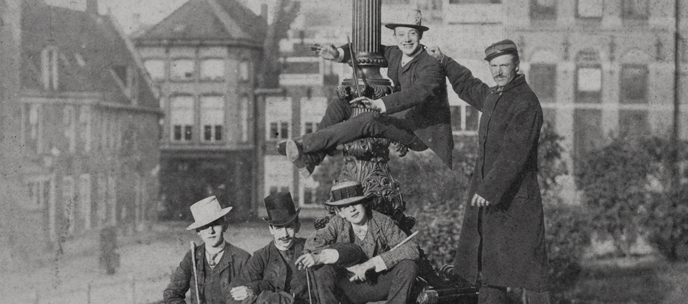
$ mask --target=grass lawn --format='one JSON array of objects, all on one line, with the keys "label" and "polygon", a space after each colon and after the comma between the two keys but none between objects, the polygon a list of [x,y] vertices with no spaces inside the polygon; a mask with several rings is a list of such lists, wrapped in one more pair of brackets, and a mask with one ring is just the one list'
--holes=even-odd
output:
[{"label": "grass lawn", "polygon": [[670,263],[658,257],[652,256],[636,257],[592,260],[583,262],[583,269],[580,278],[572,292],[576,303],[636,303],[661,304],[688,303],[688,263]]}]

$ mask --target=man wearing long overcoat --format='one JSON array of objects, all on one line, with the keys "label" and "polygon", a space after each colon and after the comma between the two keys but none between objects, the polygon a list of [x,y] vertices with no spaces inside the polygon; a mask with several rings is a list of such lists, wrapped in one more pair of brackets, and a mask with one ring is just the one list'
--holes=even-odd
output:
[{"label": "man wearing long overcoat", "polygon": [[480,281],[480,303],[504,303],[506,299],[506,287],[525,288],[530,303],[549,303],[547,277],[549,268],[544,239],[545,235],[543,210],[537,177],[537,156],[538,142],[542,121],[542,110],[538,99],[526,82],[524,75],[518,73],[519,60],[516,45],[509,39],[492,44],[485,52],[496,87],[491,87],[474,77],[469,70],[437,50],[430,50],[441,61],[453,88],[460,98],[482,112],[478,133],[479,147],[476,163],[469,192],[469,197],[454,263],[455,273],[474,284]]}]

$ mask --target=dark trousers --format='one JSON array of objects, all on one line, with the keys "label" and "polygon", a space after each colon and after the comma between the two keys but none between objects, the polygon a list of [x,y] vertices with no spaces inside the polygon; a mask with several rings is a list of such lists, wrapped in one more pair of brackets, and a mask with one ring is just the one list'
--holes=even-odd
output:
[{"label": "dark trousers", "polygon": [[[478,304],[501,304],[510,303],[508,298],[507,291],[506,287],[482,286],[479,290],[479,297]],[[524,304],[550,304],[551,300],[550,293],[547,291],[538,292],[538,291],[525,290],[524,293],[525,293],[524,298],[525,300]]]},{"label": "dark trousers", "polygon": [[329,103],[325,114],[320,123],[318,131],[303,136],[303,152],[307,153],[326,152],[337,147],[338,145],[350,142],[360,138],[371,137],[380,137],[389,139],[400,143],[408,147],[414,151],[422,151],[428,148],[412,131],[412,127],[407,120],[399,118],[394,116],[382,115],[378,112],[366,112],[352,117],[352,109],[348,102],[340,99],[337,99]]},{"label": "dark trousers", "polygon": [[338,266],[330,265],[325,265],[319,268],[314,271],[314,278],[318,289],[319,303],[325,304],[336,303],[365,303],[386,300],[388,304],[406,304],[410,297],[411,289],[417,275],[418,267],[415,261],[409,260],[403,260],[392,268],[377,274],[373,274],[369,273],[365,282],[350,282],[346,269]]}]

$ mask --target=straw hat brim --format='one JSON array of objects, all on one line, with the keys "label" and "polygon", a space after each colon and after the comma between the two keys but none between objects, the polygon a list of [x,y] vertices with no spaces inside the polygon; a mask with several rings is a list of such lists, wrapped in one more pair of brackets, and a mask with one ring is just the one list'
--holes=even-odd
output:
[{"label": "straw hat brim", "polygon": [[393,23],[389,23],[384,26],[390,29],[394,29],[397,27],[407,27],[414,28],[423,32],[429,30],[429,28],[425,26],[413,24],[409,24]]},{"label": "straw hat brim", "polygon": [[367,199],[373,196],[374,195],[371,194],[367,195],[351,197],[344,199],[332,202],[333,201],[325,201],[325,204],[329,206],[341,206],[350,205]]},{"label": "straw hat brim", "polygon": [[211,223],[227,214],[231,211],[233,207],[226,207],[228,208],[224,208],[218,213],[216,215],[201,222],[195,222],[188,226],[186,230],[193,230],[201,227]]}]

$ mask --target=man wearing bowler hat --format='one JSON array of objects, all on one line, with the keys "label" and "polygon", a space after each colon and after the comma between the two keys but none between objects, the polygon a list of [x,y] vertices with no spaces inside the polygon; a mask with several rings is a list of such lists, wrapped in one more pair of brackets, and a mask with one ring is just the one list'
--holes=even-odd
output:
[{"label": "man wearing bowler hat", "polygon": [[[364,194],[363,188],[359,182],[340,182],[331,188],[331,199],[324,204],[336,208],[337,215],[333,216],[325,228],[316,231],[306,242],[306,254],[298,259],[298,263],[306,267],[313,267],[315,280],[318,285],[318,292],[321,303],[337,303],[341,300],[346,303],[363,303],[381,301],[392,304],[406,304],[410,298],[411,288],[416,277],[418,269],[416,261],[419,257],[419,247],[412,241],[403,242],[407,236],[394,222],[391,218],[371,209],[367,204],[371,197]],[[350,253],[341,250],[329,251],[341,244],[359,246],[363,253],[361,258],[347,267],[342,265],[340,260],[352,260]],[[392,250],[396,245],[400,246]]]},{"label": "man wearing bowler hat", "polygon": [[510,40],[503,40],[490,45],[485,51],[485,58],[497,86],[491,87],[474,77],[468,69],[441,53],[438,48],[429,48],[429,52],[442,63],[453,89],[460,98],[482,112],[478,133],[479,149],[469,193],[470,200],[465,213],[454,263],[455,273],[472,283],[480,285],[479,303],[507,303],[506,288],[524,288],[528,303],[549,303],[548,280],[549,265],[545,245],[545,234],[543,210],[537,176],[538,142],[543,119],[539,100],[526,82],[525,76],[519,73],[519,56],[516,44]]},{"label": "man wearing bowler hat", "polygon": [[223,236],[228,227],[225,217],[233,207],[222,208],[215,196],[210,196],[190,206],[194,221],[186,230],[195,230],[205,244],[193,247],[193,252],[187,252],[176,270],[172,275],[171,280],[163,294],[163,304],[185,304],[185,293],[190,290],[191,303],[216,304],[225,304],[231,299],[230,290],[230,283],[236,279],[242,266],[246,264],[250,257],[250,254],[226,241]]},{"label": "man wearing bowler hat", "polygon": [[303,253],[305,239],[296,237],[300,229],[299,215],[300,209],[296,209],[290,193],[285,191],[269,195],[264,199],[264,203],[268,217],[263,219],[268,223],[270,233],[273,239],[268,245],[254,252],[254,254],[242,270],[239,279],[232,285],[231,294],[235,303],[274,303],[278,304],[299,303],[309,303],[308,288],[305,271],[298,270],[295,264],[296,259]]},{"label": "man wearing bowler hat", "polygon": [[[452,165],[453,140],[450,119],[450,111],[442,67],[428,54],[420,43],[423,33],[429,29],[421,24],[422,17],[419,10],[410,10],[405,19],[397,23],[385,24],[392,30],[397,46],[379,46],[388,64],[387,76],[394,82],[393,93],[374,100],[366,97],[359,97],[352,100],[336,99],[330,102],[319,125],[320,130],[297,138],[278,143],[277,148],[278,152],[288,157],[300,170],[303,175],[309,175],[313,168],[323,159],[325,154],[342,144],[366,137],[384,137],[400,143],[415,151],[422,151],[430,148],[450,169]],[[319,55],[325,59],[341,62],[346,62],[352,58],[348,46],[337,48],[330,44],[319,49]],[[358,103],[373,111],[360,114],[352,118],[352,104]]]}]

